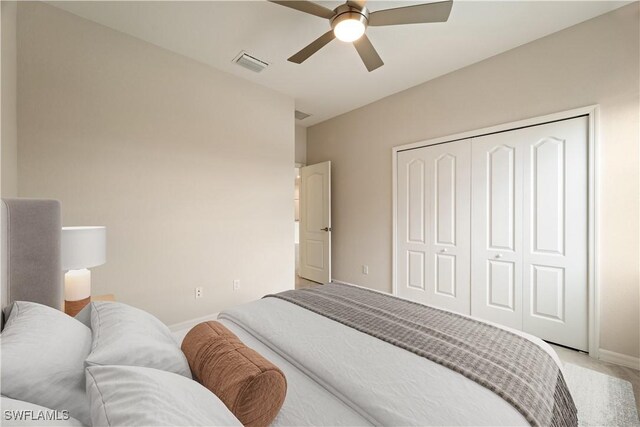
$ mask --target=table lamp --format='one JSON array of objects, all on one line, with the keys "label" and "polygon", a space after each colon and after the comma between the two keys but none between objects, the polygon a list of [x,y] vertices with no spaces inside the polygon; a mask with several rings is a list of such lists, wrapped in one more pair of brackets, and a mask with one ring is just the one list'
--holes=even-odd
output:
[{"label": "table lamp", "polygon": [[63,227],[61,248],[62,252],[62,268],[65,272],[64,278],[65,308],[65,313],[74,317],[84,306],[90,302],[91,294],[91,275],[90,268],[104,264],[106,260],[106,226],[83,226],[81,227]]}]

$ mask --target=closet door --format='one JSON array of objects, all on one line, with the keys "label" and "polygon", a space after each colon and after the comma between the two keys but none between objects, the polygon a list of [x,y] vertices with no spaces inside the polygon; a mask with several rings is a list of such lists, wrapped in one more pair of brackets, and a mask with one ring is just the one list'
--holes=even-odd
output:
[{"label": "closet door", "polygon": [[520,130],[520,142],[523,146],[523,191],[524,195],[523,226],[525,232],[523,236],[523,301],[525,309],[523,319],[523,330],[546,340],[588,352],[588,280],[587,276],[588,194],[588,159],[587,148],[588,120],[585,116]]},{"label": "closet door", "polygon": [[472,251],[471,270],[472,278],[471,315],[518,329],[522,328],[522,220],[522,147],[517,130],[472,139]]},{"label": "closet door", "polygon": [[466,314],[470,314],[470,139],[445,144],[430,146],[398,153],[397,244],[397,292],[400,297]]},{"label": "closet door", "polygon": [[472,140],[472,217],[472,315],[525,331],[548,341],[587,351],[587,167],[587,141],[588,121],[586,116],[477,138]]}]

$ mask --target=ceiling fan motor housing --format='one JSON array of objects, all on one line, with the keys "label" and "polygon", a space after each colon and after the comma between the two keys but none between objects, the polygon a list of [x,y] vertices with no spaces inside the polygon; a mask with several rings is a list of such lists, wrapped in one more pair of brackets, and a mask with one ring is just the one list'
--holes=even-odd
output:
[{"label": "ceiling fan motor housing", "polygon": [[330,19],[331,25],[332,30],[341,22],[347,20],[356,20],[361,22],[366,28],[368,23],[369,12],[366,7],[360,9],[350,6],[347,4],[343,4],[334,9],[334,16]]}]

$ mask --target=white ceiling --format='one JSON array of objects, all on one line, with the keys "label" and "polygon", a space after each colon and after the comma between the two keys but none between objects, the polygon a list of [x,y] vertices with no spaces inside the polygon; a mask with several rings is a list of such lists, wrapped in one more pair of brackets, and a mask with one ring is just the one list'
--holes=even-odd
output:
[{"label": "white ceiling", "polygon": [[[296,123],[309,126],[408,88],[620,7],[629,2],[605,1],[455,1],[449,21],[445,23],[381,27],[369,27],[367,33],[386,65],[370,73],[365,68],[352,45],[335,40],[301,65],[289,63],[287,58],[328,30],[328,21],[268,2],[264,1],[128,2],[121,1],[101,2],[86,1],[48,2],[57,7],[230,73],[294,97],[296,108],[313,116]],[[241,49],[270,63],[269,68],[258,74],[240,67],[232,62]],[[371,1],[367,4],[371,11],[422,3],[426,1]],[[320,1],[324,5],[332,9],[341,3],[337,1]]]}]

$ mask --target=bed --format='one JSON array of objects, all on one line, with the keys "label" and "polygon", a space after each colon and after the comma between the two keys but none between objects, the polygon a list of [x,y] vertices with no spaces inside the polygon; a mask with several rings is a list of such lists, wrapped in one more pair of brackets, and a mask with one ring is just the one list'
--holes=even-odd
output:
[{"label": "bed", "polygon": [[[297,291],[271,296],[223,311],[217,319],[244,343],[277,366],[286,376],[287,387],[286,398],[272,425],[279,426],[304,425],[577,425],[576,411],[563,379],[560,361],[551,347],[536,337],[471,318],[421,306],[368,290],[346,285],[326,285],[314,291]],[[3,257],[2,282],[3,308],[18,300],[35,301],[58,309],[62,303],[59,258],[60,208],[58,202],[10,200],[3,202]],[[418,320],[427,315],[445,324],[444,347],[438,352],[427,346],[434,339],[416,340],[418,334],[442,335],[442,331],[425,330]],[[469,328],[479,328],[495,334],[495,342],[482,346],[482,337],[478,340],[480,351],[458,343],[458,334],[469,335]],[[497,350],[505,339],[514,340],[497,353],[510,353],[509,358],[491,354],[496,366],[489,369],[476,359],[479,353]],[[514,378],[523,379],[522,383],[553,380],[553,384],[519,390],[512,385]],[[464,347],[466,351],[451,359],[446,355]],[[459,327],[446,329],[448,322],[458,322]],[[521,346],[527,350],[511,352],[513,346]],[[342,312],[332,307],[345,306]],[[509,395],[523,394],[515,399]],[[534,392],[542,396],[529,396]],[[549,406],[541,409],[535,405]]]}]

